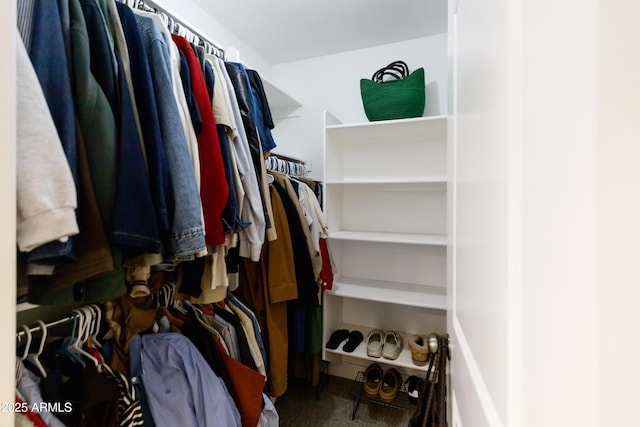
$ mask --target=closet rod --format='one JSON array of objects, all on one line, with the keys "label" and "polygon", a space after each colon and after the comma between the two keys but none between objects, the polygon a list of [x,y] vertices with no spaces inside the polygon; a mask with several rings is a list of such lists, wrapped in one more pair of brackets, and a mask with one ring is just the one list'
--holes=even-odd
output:
[{"label": "closet rod", "polygon": [[[56,326],[61,325],[74,320],[77,316],[74,314],[70,314],[70,315],[52,322],[45,323],[45,327],[48,328]],[[16,337],[22,337],[26,333],[24,329],[20,330],[16,332]],[[40,326],[30,327],[29,330],[31,333],[36,332],[40,330]]]},{"label": "closet rod", "polygon": [[[169,12],[163,7],[158,5],[155,1],[151,0],[136,0],[136,8],[141,4],[145,6],[149,9],[153,9],[157,14],[163,14],[172,19],[174,23],[180,25],[199,38],[201,41],[210,45],[218,51],[219,51],[221,56],[223,60],[227,61],[227,56],[225,48],[219,44],[210,40],[209,38],[205,37],[198,31],[194,31],[190,25],[186,25],[181,19],[179,19],[173,14]],[[121,2],[126,3],[128,2],[125,0],[117,0]]]},{"label": "closet rod", "polygon": [[271,155],[279,159],[288,161],[301,164],[306,164],[307,162],[303,160],[293,157],[272,152]]}]

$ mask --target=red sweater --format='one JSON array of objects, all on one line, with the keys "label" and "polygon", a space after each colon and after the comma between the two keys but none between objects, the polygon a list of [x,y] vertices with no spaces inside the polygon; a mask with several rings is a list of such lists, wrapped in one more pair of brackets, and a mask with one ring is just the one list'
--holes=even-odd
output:
[{"label": "red sweater", "polygon": [[185,56],[189,65],[192,90],[200,111],[203,129],[197,137],[199,155],[201,186],[200,193],[203,209],[205,232],[205,240],[208,245],[219,245],[224,243],[225,237],[222,219],[222,214],[228,199],[229,188],[225,175],[225,171],[216,127],[216,123],[201,66],[190,44],[184,37],[172,34],[173,39],[179,49]]}]

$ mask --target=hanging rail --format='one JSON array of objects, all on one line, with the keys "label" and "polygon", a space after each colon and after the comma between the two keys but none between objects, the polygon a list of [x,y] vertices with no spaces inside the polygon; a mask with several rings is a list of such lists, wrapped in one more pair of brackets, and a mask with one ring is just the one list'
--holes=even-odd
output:
[{"label": "hanging rail", "polygon": [[183,20],[177,18],[174,14],[169,12],[163,7],[159,5],[153,0],[116,0],[131,6],[129,7],[156,13],[167,18],[166,22],[170,27],[170,31],[181,35],[185,35],[180,33],[180,29],[186,30],[186,34],[191,34],[197,38],[197,40],[188,40],[191,42],[205,47],[209,46],[215,51],[210,53],[214,53],[221,57],[225,62],[227,59],[226,49],[218,43],[210,40],[208,37],[203,36],[201,32],[193,30],[193,27],[185,24]]},{"label": "hanging rail", "polygon": [[[78,316],[73,313],[65,317],[48,323],[45,323],[45,327],[48,328],[64,324],[73,321]],[[41,330],[40,326],[29,327],[29,332],[33,333]],[[15,333],[17,337],[22,337],[26,333],[24,329],[21,329]]]}]

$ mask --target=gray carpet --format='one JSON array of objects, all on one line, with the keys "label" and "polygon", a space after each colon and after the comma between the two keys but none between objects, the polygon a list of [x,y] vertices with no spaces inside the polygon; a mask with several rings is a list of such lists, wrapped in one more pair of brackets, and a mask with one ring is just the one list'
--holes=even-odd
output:
[{"label": "gray carpet", "polygon": [[407,426],[414,407],[407,404],[408,409],[393,408],[380,405],[363,398],[352,421],[352,414],[353,406],[352,389],[353,381],[332,376],[321,392],[318,400],[316,396],[316,390],[308,383],[300,381],[290,382],[287,393],[276,400],[275,405],[280,418],[280,426],[284,427],[291,426],[300,427],[329,426],[333,427],[348,426],[365,426],[369,427],[398,426]]}]

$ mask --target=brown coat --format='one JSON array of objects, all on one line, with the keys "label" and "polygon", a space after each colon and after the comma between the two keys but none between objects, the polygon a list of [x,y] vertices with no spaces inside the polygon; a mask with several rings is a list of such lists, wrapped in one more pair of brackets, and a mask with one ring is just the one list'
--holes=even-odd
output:
[{"label": "brown coat", "polygon": [[241,259],[239,271],[239,288],[234,293],[244,301],[256,313],[262,332],[262,337],[268,352],[268,384],[269,394],[275,398],[285,394],[287,387],[288,339],[287,316],[287,301],[297,299],[297,290],[291,240],[286,216],[282,202],[275,189],[270,187],[270,193],[273,212],[273,224],[276,228],[278,238],[263,245],[260,261],[256,263],[246,258]]}]

